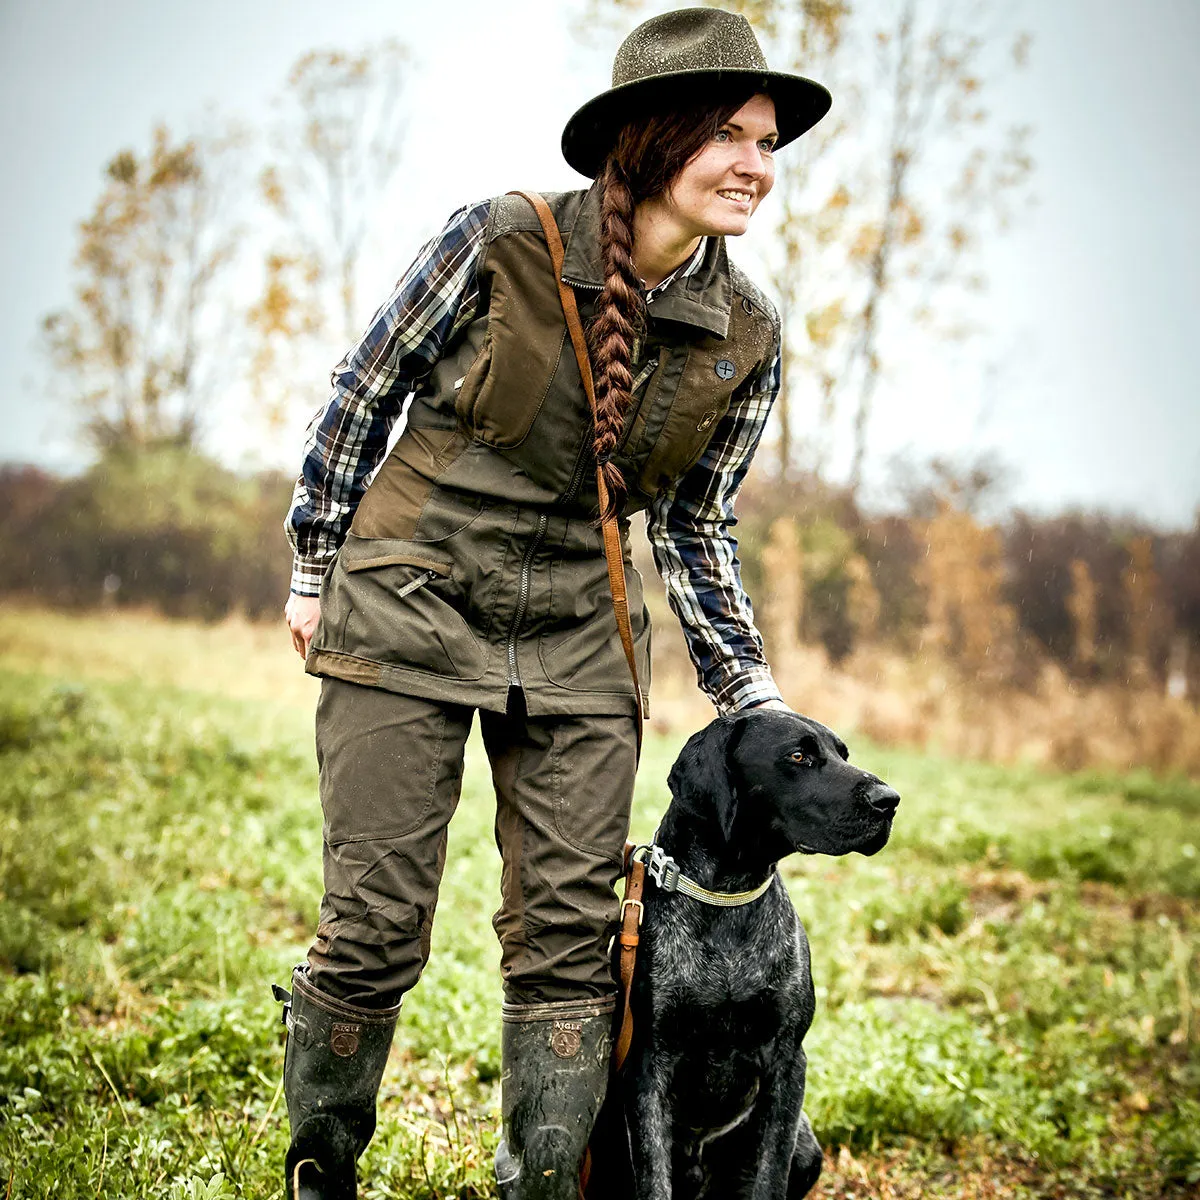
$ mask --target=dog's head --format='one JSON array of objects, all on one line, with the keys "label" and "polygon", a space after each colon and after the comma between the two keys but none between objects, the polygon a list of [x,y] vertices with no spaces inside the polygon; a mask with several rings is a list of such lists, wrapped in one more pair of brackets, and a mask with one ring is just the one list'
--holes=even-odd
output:
[{"label": "dog's head", "polygon": [[871,856],[886,844],[900,796],[876,776],[851,765],[845,743],[827,727],[800,715],[779,710],[753,709],[715,720],[689,739],[669,774],[669,785],[676,803],[711,827],[727,843],[756,844],[774,861],[793,851],[839,855],[855,851]]}]

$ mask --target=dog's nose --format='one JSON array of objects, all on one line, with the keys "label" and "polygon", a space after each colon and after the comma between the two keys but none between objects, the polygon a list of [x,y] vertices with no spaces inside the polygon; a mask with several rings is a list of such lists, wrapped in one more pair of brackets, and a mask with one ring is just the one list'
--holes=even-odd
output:
[{"label": "dog's nose", "polygon": [[896,790],[885,784],[880,783],[874,786],[867,795],[867,800],[870,806],[882,815],[891,818],[894,814],[900,802],[900,795]]}]

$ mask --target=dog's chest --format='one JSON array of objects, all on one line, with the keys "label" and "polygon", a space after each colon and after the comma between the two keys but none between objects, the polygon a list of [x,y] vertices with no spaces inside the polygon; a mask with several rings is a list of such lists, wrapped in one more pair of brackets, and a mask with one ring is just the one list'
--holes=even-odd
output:
[{"label": "dog's chest", "polygon": [[650,986],[646,990],[655,1041],[694,1076],[692,1083],[701,1092],[737,1079],[742,1082],[725,1090],[734,1091],[750,1087],[782,1031],[805,1028],[811,1016],[807,944],[791,903],[774,905],[739,921],[735,914],[660,912],[649,920],[646,969]]},{"label": "dog's chest", "polygon": [[718,1009],[728,1009],[732,1012],[747,1009],[757,1011],[789,973],[779,960],[746,953],[743,948],[719,949],[676,936],[664,940],[657,960],[659,991],[666,1001],[683,1012],[694,1009],[712,1012]]},{"label": "dog's chest", "polygon": [[655,982],[656,1009],[666,1006],[685,1014],[688,1010],[708,1011],[723,1010],[757,1012],[764,1004],[770,1007],[807,972],[807,945],[794,910],[788,902],[750,915],[699,910],[686,914],[653,913],[647,933],[648,968]]},{"label": "dog's chest", "polygon": [[669,1026],[675,1052],[672,1091],[678,1124],[697,1129],[712,1129],[736,1120],[753,1102],[769,1064],[784,1015],[775,997],[763,993],[748,1000],[729,1000],[705,1012],[679,1011]]}]

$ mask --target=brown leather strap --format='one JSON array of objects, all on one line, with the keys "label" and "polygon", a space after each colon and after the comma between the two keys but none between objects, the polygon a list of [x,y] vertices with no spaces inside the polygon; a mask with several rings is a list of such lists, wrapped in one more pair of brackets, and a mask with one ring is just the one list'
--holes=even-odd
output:
[{"label": "brown leather strap", "polygon": [[626,882],[622,913],[622,924],[619,936],[620,954],[620,993],[621,1023],[614,1050],[615,1069],[620,1070],[630,1049],[633,1031],[633,1023],[630,999],[636,963],[636,954],[640,936],[639,931],[644,913],[642,898],[645,878],[645,865],[640,861],[630,861],[635,844],[626,842],[625,853]]},{"label": "brown leather strap", "polygon": [[[620,954],[619,959],[620,988],[617,1001],[617,1011],[620,1015],[619,1031],[613,1048],[612,1065],[614,1071],[620,1071],[628,1055],[633,1036],[633,1023],[630,999],[635,970],[639,931],[644,911],[642,902],[645,874],[644,863],[632,859],[635,843],[626,841],[624,851],[625,896],[622,906],[621,929],[619,935]],[[588,1192],[592,1163],[592,1152],[590,1144],[585,1150],[581,1165],[578,1196],[580,1200],[611,1200],[607,1197],[589,1197]]]},{"label": "brown leather strap", "polygon": [[[508,194],[521,196],[535,209],[548,244],[563,311],[594,421],[597,415],[594,381],[583,328],[573,290],[562,278],[564,249],[559,229],[547,202],[539,193],[514,190]],[[648,716],[648,700],[641,688],[637,670],[630,620],[622,551],[616,517],[609,515],[602,520],[602,533],[614,610],[623,647],[635,688],[638,757],[640,757],[644,723]],[[609,508],[609,494],[599,465],[596,474],[601,513]]]}]

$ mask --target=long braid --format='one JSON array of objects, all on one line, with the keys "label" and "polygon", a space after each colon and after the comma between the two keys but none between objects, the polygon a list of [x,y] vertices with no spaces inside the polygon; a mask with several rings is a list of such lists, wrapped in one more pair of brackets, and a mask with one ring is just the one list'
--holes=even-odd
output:
[{"label": "long braid", "polygon": [[678,90],[672,105],[631,120],[621,130],[598,178],[602,185],[600,245],[604,287],[588,330],[597,404],[594,452],[610,496],[610,511],[615,514],[623,507],[628,490],[619,468],[611,460],[632,401],[632,343],[648,329],[647,311],[633,257],[635,207],[642,201],[666,193],[685,165],[700,152],[716,131],[762,86],[751,80],[741,86],[731,85],[715,100],[706,84]]},{"label": "long braid", "polygon": [[610,497],[610,513],[620,512],[628,492],[621,471],[611,459],[632,400],[632,342],[646,330],[646,309],[633,259],[633,224],[635,201],[626,173],[614,156],[610,156],[603,171],[600,242],[605,285],[588,331],[594,374],[597,410],[594,448]]}]

